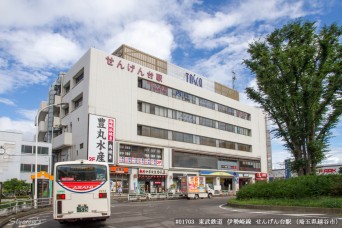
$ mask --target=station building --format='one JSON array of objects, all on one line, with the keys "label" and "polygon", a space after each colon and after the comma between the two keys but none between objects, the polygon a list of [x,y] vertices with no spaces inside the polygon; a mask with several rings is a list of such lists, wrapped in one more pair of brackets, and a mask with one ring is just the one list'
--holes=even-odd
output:
[{"label": "station building", "polygon": [[237,190],[246,183],[254,183],[256,173],[268,173],[271,169],[271,157],[270,144],[265,115],[260,109],[240,103],[238,92],[195,73],[125,45],[123,45],[111,54],[92,48],[87,51],[66,73],[61,73],[52,85],[48,95],[48,102],[41,102],[40,110],[47,114],[40,124],[47,127],[39,131],[39,141],[51,142],[56,161],[64,161],[82,159],[108,162],[111,167],[111,178],[114,183],[113,192],[117,186],[122,186],[124,192],[163,192],[172,188],[178,190],[180,186],[180,177],[186,175],[206,175],[206,181],[214,186],[217,191]]}]

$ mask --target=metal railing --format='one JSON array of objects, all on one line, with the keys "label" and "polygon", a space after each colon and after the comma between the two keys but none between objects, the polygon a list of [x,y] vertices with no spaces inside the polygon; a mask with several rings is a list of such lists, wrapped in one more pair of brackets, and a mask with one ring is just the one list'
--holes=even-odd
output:
[{"label": "metal railing", "polygon": [[[12,214],[16,214],[20,212],[31,210],[35,208],[35,200],[33,199],[14,199],[4,203],[0,204],[0,217],[5,216],[11,215]],[[38,198],[37,201],[37,208],[40,208],[47,207],[52,205],[52,198]]]},{"label": "metal railing", "polygon": [[183,197],[182,194],[178,193],[173,193],[170,192],[166,193],[139,193],[141,194],[135,193],[129,193],[128,196],[128,201],[136,201],[153,200],[163,200],[167,199],[169,200],[174,199],[178,199]]}]

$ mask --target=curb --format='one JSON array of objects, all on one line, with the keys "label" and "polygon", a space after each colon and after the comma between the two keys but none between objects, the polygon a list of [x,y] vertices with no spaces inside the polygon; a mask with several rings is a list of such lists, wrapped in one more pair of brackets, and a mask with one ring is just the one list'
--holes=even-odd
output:
[{"label": "curb", "polygon": [[246,205],[231,203],[227,203],[226,206],[238,208],[252,209],[269,210],[287,211],[296,212],[303,212],[308,213],[306,212],[316,213],[333,214],[337,215],[341,215],[342,213],[342,208],[326,208],[310,207],[306,207],[286,206],[279,206],[259,205]]},{"label": "curb", "polygon": [[2,219],[0,219],[0,227],[4,227],[10,220],[14,218],[17,219],[28,216],[29,215],[38,213],[50,210],[52,210],[52,208],[50,205],[49,207],[45,207],[40,209],[36,209],[30,210],[26,212],[20,212],[16,214],[10,215]]}]

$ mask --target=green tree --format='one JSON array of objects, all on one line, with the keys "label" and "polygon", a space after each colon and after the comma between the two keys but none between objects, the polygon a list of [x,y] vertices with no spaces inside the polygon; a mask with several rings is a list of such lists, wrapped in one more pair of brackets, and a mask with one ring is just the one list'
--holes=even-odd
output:
[{"label": "green tree", "polygon": [[248,51],[251,57],[243,62],[256,76],[257,88],[246,88],[247,97],[260,105],[277,127],[274,131],[275,137],[282,138],[285,147],[292,153],[294,160],[290,167],[300,175],[316,173],[316,165],[324,159],[326,154],[331,130],[338,122],[342,112],[342,91],[341,62],[342,50],[341,41],[342,27],[335,24],[324,26],[318,33],[314,22],[305,22],[301,20],[296,20],[274,31],[263,40],[256,41],[250,44]]},{"label": "green tree", "polygon": [[23,180],[18,180],[17,178],[13,178],[13,179],[5,181],[3,184],[3,186],[4,192],[14,194],[15,196],[19,195],[24,192],[26,195],[29,189],[29,184],[25,183],[27,182]]},{"label": "green tree", "polygon": [[340,167],[339,168],[339,174],[341,174],[342,176],[342,166]]}]

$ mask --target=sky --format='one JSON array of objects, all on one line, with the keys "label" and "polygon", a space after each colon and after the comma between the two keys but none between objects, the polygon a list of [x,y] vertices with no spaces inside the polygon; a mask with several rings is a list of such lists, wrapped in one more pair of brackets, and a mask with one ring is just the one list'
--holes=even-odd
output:
[{"label": "sky", "polygon": [[[223,84],[232,87],[233,70],[236,76],[235,87],[240,93],[240,100],[250,105],[257,105],[247,99],[244,88],[256,85],[255,77],[241,62],[249,57],[247,50],[249,44],[264,37],[275,29],[298,18],[316,22],[318,27],[342,22],[342,1],[336,0],[211,0],[204,1],[177,0],[127,0],[123,1],[107,0],[60,0],[56,1],[40,0],[0,0],[0,131],[18,131],[23,133],[24,140],[33,141],[35,129],[34,120],[41,101],[47,101],[49,87],[56,78],[59,72],[65,72],[91,47],[111,53],[122,44],[128,45]],[[342,119],[333,130],[328,156],[323,164],[342,164]],[[282,168],[285,159],[290,157],[290,153],[283,148],[281,140],[272,138],[272,146],[273,168]]]}]

